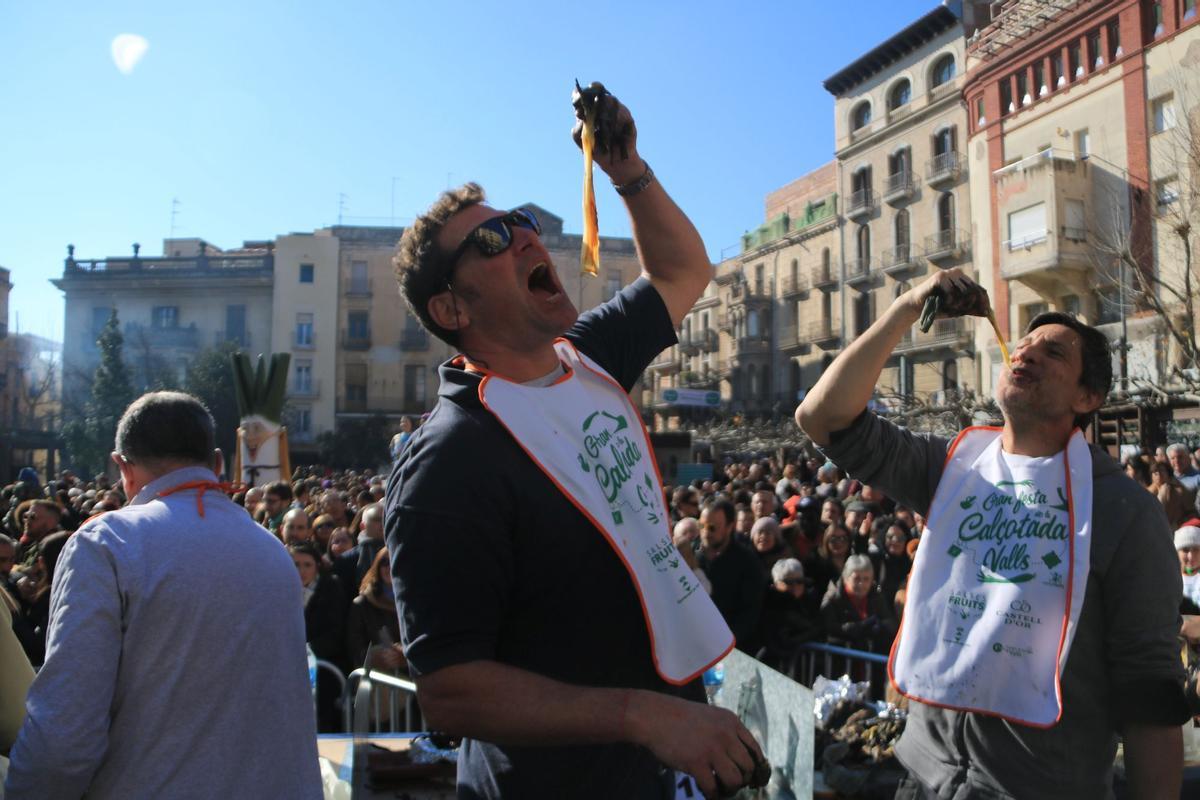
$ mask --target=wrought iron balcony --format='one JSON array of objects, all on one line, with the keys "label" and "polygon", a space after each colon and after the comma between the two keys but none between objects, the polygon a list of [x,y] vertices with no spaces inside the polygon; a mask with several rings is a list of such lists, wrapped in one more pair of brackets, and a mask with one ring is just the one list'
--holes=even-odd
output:
[{"label": "wrought iron balcony", "polygon": [[954,151],[950,151],[936,155],[927,162],[926,177],[926,182],[931,188],[935,188],[951,184],[957,181],[966,166],[965,161],[960,153]]},{"label": "wrought iron balcony", "polygon": [[870,258],[857,258],[846,261],[846,284],[853,285],[863,283],[870,280],[872,276],[871,273],[872,262]]},{"label": "wrought iron balcony", "polygon": [[839,282],[839,279],[832,265],[816,265],[811,272],[811,284],[814,288],[825,290],[836,288]]},{"label": "wrought iron balcony", "polygon": [[343,349],[350,350],[369,350],[371,347],[371,338],[369,332],[360,332],[343,329],[341,333],[341,345]]},{"label": "wrought iron balcony", "polygon": [[850,196],[846,209],[846,215],[848,219],[855,220],[868,216],[874,209],[875,200],[873,193],[869,188],[864,188],[853,192]]},{"label": "wrought iron balcony", "polygon": [[911,244],[902,244],[884,251],[881,255],[881,270],[890,275],[899,275],[914,269],[918,266],[918,260]]},{"label": "wrought iron balcony", "polygon": [[709,352],[717,349],[718,343],[716,331],[709,329],[704,330],[690,330],[680,339],[679,344],[680,350],[685,353],[691,355],[701,352]]},{"label": "wrought iron balcony", "polygon": [[963,231],[951,228],[927,236],[925,240],[925,256],[933,261],[956,259],[962,256],[966,251],[970,241]]},{"label": "wrought iron balcony", "polygon": [[424,328],[403,329],[400,340],[400,349],[407,352],[422,351],[427,351],[430,346],[430,337],[428,332]]},{"label": "wrought iron balcony", "polygon": [[915,188],[915,180],[911,170],[903,170],[886,177],[885,188],[883,196],[884,202],[895,203],[909,199],[913,195]]},{"label": "wrought iron balcony", "polygon": [[780,282],[780,293],[781,297],[789,297],[801,294],[809,290],[810,286],[809,274],[802,272],[798,272],[794,275],[785,275]]}]

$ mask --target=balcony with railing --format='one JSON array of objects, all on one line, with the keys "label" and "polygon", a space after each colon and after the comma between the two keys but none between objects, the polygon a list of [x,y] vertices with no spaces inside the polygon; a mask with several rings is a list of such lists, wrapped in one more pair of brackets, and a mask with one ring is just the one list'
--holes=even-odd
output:
[{"label": "balcony with railing", "polygon": [[312,399],[320,397],[321,387],[321,381],[310,379],[306,381],[293,381],[288,393],[291,397]]},{"label": "balcony with railing", "polygon": [[341,332],[341,348],[347,350],[358,350],[356,351],[369,350],[371,347],[371,337],[369,332],[357,331],[343,329]]},{"label": "balcony with railing", "polygon": [[854,258],[846,261],[846,283],[849,285],[856,285],[868,282],[872,277],[872,260],[869,258]]},{"label": "balcony with railing", "polygon": [[373,294],[373,279],[369,277],[363,278],[351,279],[344,284],[344,294],[348,297],[370,298]]},{"label": "balcony with railing", "polygon": [[834,326],[832,320],[826,319],[809,322],[806,328],[805,337],[808,342],[814,344],[821,344],[833,342],[840,338],[840,334]]},{"label": "balcony with railing", "polygon": [[770,339],[768,335],[761,334],[752,336],[750,335],[740,337],[735,340],[735,353],[739,356],[744,356],[764,354],[770,350]]},{"label": "balcony with railing", "polygon": [[806,326],[801,321],[784,326],[779,333],[778,345],[781,350],[790,351],[807,347],[810,343],[807,334]]},{"label": "balcony with railing", "polygon": [[242,349],[246,349],[250,348],[251,338],[247,331],[238,332],[220,331],[214,334],[214,346],[219,347],[231,343]]},{"label": "balcony with railing", "polygon": [[814,266],[811,272],[811,287],[822,290],[829,290],[835,288],[839,284],[839,279],[835,269],[832,264],[819,264]]},{"label": "balcony with railing", "polygon": [[954,260],[962,257],[969,250],[969,239],[964,231],[952,228],[948,228],[927,236],[925,240],[925,257],[936,262],[941,261]]},{"label": "balcony with railing", "polygon": [[780,282],[780,297],[791,297],[802,294],[809,291],[810,285],[809,274],[798,270],[796,274],[790,274],[783,276]]},{"label": "balcony with railing", "polygon": [[950,151],[936,155],[927,162],[926,173],[926,183],[932,188],[937,188],[955,183],[966,168],[966,163],[961,154],[955,151]]},{"label": "balcony with railing", "polygon": [[1088,276],[1093,270],[1087,239],[1085,209],[1089,207],[1094,217],[1107,218],[1108,211],[1093,204],[1106,205],[1103,193],[1093,191],[1090,161],[1077,159],[1074,152],[1049,148],[995,171],[993,175],[1000,222],[1006,237],[1000,249],[1000,275],[1007,280],[1016,280],[1048,296],[1089,291]]},{"label": "balcony with railing", "polygon": [[915,250],[910,244],[901,244],[888,249],[881,254],[880,265],[883,272],[890,275],[897,276],[915,270],[919,263]]},{"label": "balcony with railing", "polygon": [[420,352],[427,351],[430,347],[430,335],[424,328],[407,328],[402,331],[399,344],[401,350],[407,352]]},{"label": "balcony with railing", "polygon": [[719,381],[720,377],[716,368],[705,365],[695,370],[686,370],[681,372],[679,380],[682,387],[689,388],[712,388]]},{"label": "balcony with railing", "polygon": [[970,317],[954,318],[936,320],[928,332],[923,333],[914,328],[907,332],[893,352],[899,353],[941,349],[959,350],[968,347],[973,340],[975,319]]},{"label": "balcony with railing", "polygon": [[766,281],[761,283],[745,281],[739,281],[730,285],[730,305],[753,304],[762,304],[771,303],[773,299],[770,284]]},{"label": "balcony with railing", "polygon": [[672,346],[660,352],[648,366],[649,370],[663,374],[672,374],[680,370],[680,364],[679,351],[677,346]]},{"label": "balcony with railing", "polygon": [[868,188],[864,188],[851,193],[846,209],[846,217],[852,220],[868,217],[874,209],[875,199],[872,191]]},{"label": "balcony with railing", "polygon": [[910,199],[915,191],[916,183],[912,171],[905,169],[887,176],[883,196],[884,201],[893,204]]},{"label": "balcony with railing", "polygon": [[709,329],[704,330],[687,330],[680,339],[679,343],[680,351],[691,356],[698,353],[715,351],[719,345],[716,331]]},{"label": "balcony with railing", "polygon": [[127,348],[133,346],[148,346],[153,349],[164,348],[175,348],[187,350],[195,350],[201,347],[201,333],[194,323],[188,326],[155,326],[132,322],[124,325],[125,344]]}]

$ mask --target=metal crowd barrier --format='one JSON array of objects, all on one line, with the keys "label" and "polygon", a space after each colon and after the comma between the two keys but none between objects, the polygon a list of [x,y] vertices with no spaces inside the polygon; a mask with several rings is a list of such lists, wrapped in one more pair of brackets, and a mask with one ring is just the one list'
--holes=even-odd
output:
[{"label": "metal crowd barrier", "polygon": [[794,680],[810,687],[819,675],[833,680],[848,673],[854,681],[868,681],[874,693],[881,693],[887,682],[886,666],[888,659],[887,655],[855,650],[825,643],[809,642],[799,646],[799,651],[785,672]]},{"label": "metal crowd barrier", "polygon": [[411,732],[425,730],[423,718],[416,702],[416,684],[411,680],[368,668],[360,668],[352,671],[347,678],[343,695],[343,712],[346,731],[354,734]]}]

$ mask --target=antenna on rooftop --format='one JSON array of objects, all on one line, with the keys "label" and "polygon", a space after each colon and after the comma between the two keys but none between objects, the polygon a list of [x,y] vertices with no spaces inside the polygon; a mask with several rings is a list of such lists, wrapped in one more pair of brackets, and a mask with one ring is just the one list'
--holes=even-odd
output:
[{"label": "antenna on rooftop", "polygon": [[179,207],[181,204],[177,197],[173,197],[171,202],[170,229],[170,238],[174,238],[176,233],[176,220],[179,213]]},{"label": "antenna on rooftop", "polygon": [[338,198],[338,225],[342,226],[343,214],[346,208],[346,201],[349,197],[344,193],[339,193]]}]

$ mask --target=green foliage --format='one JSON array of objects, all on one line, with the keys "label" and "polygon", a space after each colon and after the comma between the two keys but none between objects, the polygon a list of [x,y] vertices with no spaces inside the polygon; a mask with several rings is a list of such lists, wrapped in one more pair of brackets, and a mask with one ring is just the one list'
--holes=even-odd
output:
[{"label": "green foliage", "polygon": [[249,357],[245,354],[238,352],[231,357],[239,416],[258,415],[277,423],[281,422],[286,390],[290,353],[276,353],[271,356],[269,365],[259,356],[256,368],[252,370]]},{"label": "green foliage", "polygon": [[238,348],[235,342],[226,342],[216,347],[204,350],[188,365],[183,390],[201,400],[212,414],[215,423],[217,445],[221,448],[228,464],[232,465],[236,446],[236,431],[240,417],[235,395],[235,381],[232,363]]},{"label": "green foliage", "polygon": [[105,469],[108,457],[113,448],[117,424],[121,416],[134,398],[128,369],[123,359],[123,337],[120,331],[117,312],[114,308],[97,341],[101,361],[94,374],[90,396],[86,402],[82,418],[71,419],[64,427],[63,434],[67,449],[68,459],[75,469],[85,475],[97,474]]},{"label": "green foliage", "polygon": [[338,423],[335,431],[321,434],[317,439],[320,463],[337,470],[381,467],[389,463],[388,446],[391,434],[389,423],[383,415],[375,415],[369,418],[342,421]]}]

